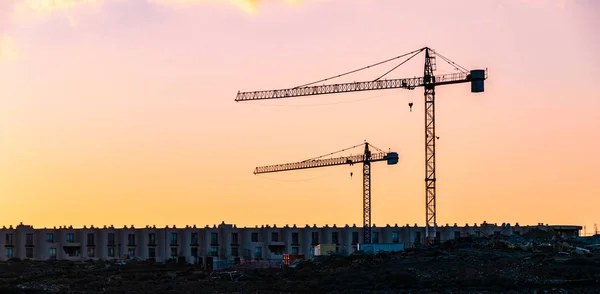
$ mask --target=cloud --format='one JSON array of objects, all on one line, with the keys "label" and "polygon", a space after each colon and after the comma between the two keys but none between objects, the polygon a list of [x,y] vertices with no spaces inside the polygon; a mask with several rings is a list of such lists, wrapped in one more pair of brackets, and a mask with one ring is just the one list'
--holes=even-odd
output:
[{"label": "cloud", "polygon": [[159,4],[170,5],[194,4],[205,3],[225,3],[236,7],[248,13],[253,14],[258,13],[258,4],[265,2],[283,2],[287,4],[297,4],[302,2],[302,0],[146,0],[147,2]]},{"label": "cloud", "polygon": [[14,0],[15,15],[22,17],[23,16],[43,16],[50,13],[60,11],[67,11],[80,7],[93,4],[99,4],[111,1],[144,1],[150,3],[166,5],[204,4],[227,4],[232,5],[246,12],[253,14],[257,12],[259,3],[268,2],[282,2],[288,4],[296,4],[302,2],[302,0]]},{"label": "cloud", "polygon": [[13,11],[13,20],[38,20],[54,13],[63,13],[74,28],[77,24],[77,22],[73,15],[73,10],[92,5],[92,4],[99,5],[106,0],[14,0]]},{"label": "cloud", "polygon": [[246,12],[252,14],[256,13],[258,10],[258,4],[262,0],[145,0],[148,2],[157,4],[168,5],[181,5],[190,4],[209,3],[213,4],[220,3],[225,3],[236,6],[237,8],[241,9]]},{"label": "cloud", "polygon": [[[94,6],[99,6],[107,2],[128,1],[137,1],[168,6],[175,6],[197,4],[227,4],[242,10],[250,14],[256,14],[260,3],[272,3],[276,2],[288,4],[297,4],[303,2],[303,0],[0,0],[0,25],[9,18],[7,13],[11,15],[12,20],[39,20],[54,13],[63,13],[68,20],[72,27],[76,27],[78,23],[74,16],[76,9]],[[18,52],[12,38],[0,30],[0,61],[15,58]]]},{"label": "cloud", "polygon": [[89,7],[93,5],[98,6],[102,5],[103,3],[123,1],[135,1],[168,6],[178,6],[196,4],[211,4],[220,5],[224,4],[236,7],[250,14],[254,14],[258,12],[258,7],[260,3],[271,3],[278,2],[288,4],[297,4],[303,2],[303,0],[2,0],[4,4],[13,5],[12,13],[13,19],[21,20],[28,19],[37,19],[42,18],[50,14],[61,12],[65,14],[72,26],[76,26],[77,22],[73,16],[74,10],[84,7]]},{"label": "cloud", "polygon": [[9,35],[5,34],[1,35],[0,36],[0,62],[13,59],[17,57],[18,56],[18,52],[13,40]]},{"label": "cloud", "polygon": [[22,0],[16,3],[16,7],[20,6],[24,6],[29,8],[37,12],[49,12],[62,9],[68,9],[80,5],[94,3],[98,3],[98,0]]}]

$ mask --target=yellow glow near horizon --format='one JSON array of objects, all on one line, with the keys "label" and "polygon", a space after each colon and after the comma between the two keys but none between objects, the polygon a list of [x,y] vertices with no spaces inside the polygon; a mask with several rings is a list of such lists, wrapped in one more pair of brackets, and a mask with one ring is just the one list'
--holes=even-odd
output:
[{"label": "yellow glow near horizon", "polygon": [[8,60],[13,59],[18,56],[18,51],[15,45],[13,40],[10,36],[6,34],[2,34],[1,36],[0,34],[0,62],[6,60]]}]

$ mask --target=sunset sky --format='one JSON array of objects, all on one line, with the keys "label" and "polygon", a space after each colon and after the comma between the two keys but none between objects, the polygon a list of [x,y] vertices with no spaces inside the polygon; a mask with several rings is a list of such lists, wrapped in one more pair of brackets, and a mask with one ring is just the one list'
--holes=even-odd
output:
[{"label": "sunset sky", "polygon": [[[428,46],[468,69],[489,68],[486,93],[471,94],[469,83],[436,88],[438,225],[489,222],[571,224],[587,226],[588,234],[599,220],[600,190],[598,183],[600,160],[600,2],[593,0],[458,0],[454,1],[354,0],[246,0],[0,0],[0,226],[24,223],[37,227],[65,225],[211,225],[223,222],[246,226],[266,224],[358,224],[362,222],[361,165],[253,175],[255,166],[301,161],[368,141],[375,146],[400,153],[400,164],[391,167],[382,162],[372,164],[372,220],[375,225],[425,223],[423,89],[374,91],[350,94],[249,102],[234,102],[236,92],[292,87],[341,73]],[[391,78],[422,76],[424,56],[420,55],[390,74]],[[349,82],[373,79],[391,69],[397,62],[332,81]],[[438,58],[438,74],[453,72],[453,68]],[[411,113],[408,103],[415,102]]]}]

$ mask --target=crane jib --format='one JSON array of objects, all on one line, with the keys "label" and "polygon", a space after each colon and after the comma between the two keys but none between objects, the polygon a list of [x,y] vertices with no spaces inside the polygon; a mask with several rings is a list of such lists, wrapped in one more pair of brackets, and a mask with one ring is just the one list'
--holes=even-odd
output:
[{"label": "crane jib", "polygon": [[[366,161],[364,154],[359,155],[347,156],[342,157],[323,159],[305,161],[292,163],[264,166],[255,168],[254,174],[276,172],[322,167],[342,165],[348,164],[353,165],[353,164],[362,163]],[[398,161],[398,154],[395,152],[383,153],[385,152],[380,152],[371,154],[371,158],[367,161],[371,162],[386,161],[388,165],[396,164]]]},{"label": "crane jib", "polygon": [[[396,89],[400,88],[411,89],[425,85],[424,77],[382,80],[334,84],[329,85],[298,87],[294,88],[246,92],[238,92],[235,100],[240,101],[269,99],[274,99],[303,96],[341,93],[363,91],[389,89]],[[441,85],[468,82],[472,81],[472,77],[471,73],[465,73],[462,72],[458,73],[433,76],[433,82],[428,85]],[[484,80],[487,76],[487,69],[483,76],[475,75],[478,79]]]}]

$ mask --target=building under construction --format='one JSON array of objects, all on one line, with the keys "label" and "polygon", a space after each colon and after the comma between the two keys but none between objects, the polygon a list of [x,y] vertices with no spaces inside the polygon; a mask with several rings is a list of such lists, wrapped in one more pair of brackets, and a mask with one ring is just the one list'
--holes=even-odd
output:
[{"label": "building under construction", "polygon": [[[488,71],[482,68],[468,70],[427,46],[402,55],[355,70],[292,88],[238,92],[235,101],[251,101],[380,90],[424,88],[425,206],[425,227],[389,225],[379,227],[371,224],[371,163],[381,161],[391,165],[398,164],[398,153],[384,151],[366,142],[351,148],[364,145],[364,154],[331,158],[318,157],[298,162],[259,167],[255,168],[255,174],[331,166],[363,164],[363,223],[359,226],[354,225],[332,226],[263,226],[239,228],[235,225],[225,224],[201,227],[188,226],[184,228],[147,226],[143,228],[125,227],[85,227],[76,229],[71,226],[38,229],[24,225],[0,229],[0,261],[14,258],[42,260],[52,259],[73,260],[134,258],[139,259],[152,259],[162,262],[173,259],[189,262],[202,262],[207,259],[220,260],[282,260],[285,254],[311,256],[324,245],[341,254],[351,254],[361,249],[361,245],[390,244],[402,244],[402,248],[416,247],[468,236],[511,235],[526,234],[533,230],[540,230],[567,237],[577,237],[582,226],[552,226],[541,224],[531,226],[487,224],[458,226],[457,224],[441,226],[437,223],[436,190],[436,140],[440,138],[435,133],[435,90],[441,86],[469,83],[472,93],[483,93]],[[383,75],[367,81],[321,85],[317,84],[403,58],[405,59]],[[423,75],[419,77],[383,79],[391,72],[422,52],[425,56]],[[457,72],[435,75],[437,57],[453,67]],[[413,101],[407,103],[412,112]]]},{"label": "building under construction", "polygon": [[[127,227],[117,228],[113,226],[73,228],[72,226],[63,226],[51,228],[36,228],[26,225],[4,227],[0,228],[0,262],[13,258],[37,260],[47,260],[51,259],[76,261],[87,260],[134,258],[143,260],[152,259],[158,262],[163,262],[173,259],[190,263],[200,263],[208,259],[219,260],[268,260],[275,261],[283,259],[284,254],[300,254],[310,258],[319,244],[331,244],[338,253],[347,255],[356,252],[362,243],[364,230],[359,226],[352,225],[316,227],[307,225],[301,226],[294,225],[274,226],[239,227],[229,224],[222,224],[202,227],[188,226],[181,228],[148,226],[141,228]],[[437,239],[443,242],[451,239],[470,236],[513,235],[526,234],[532,230],[551,231],[565,237],[577,237],[582,227],[573,225],[545,225],[521,226],[517,224],[484,224],[457,226],[456,224],[439,227],[437,231]],[[425,238],[425,227],[406,225],[387,225],[382,227],[372,226],[371,244],[402,244],[407,248],[423,245]]]}]

